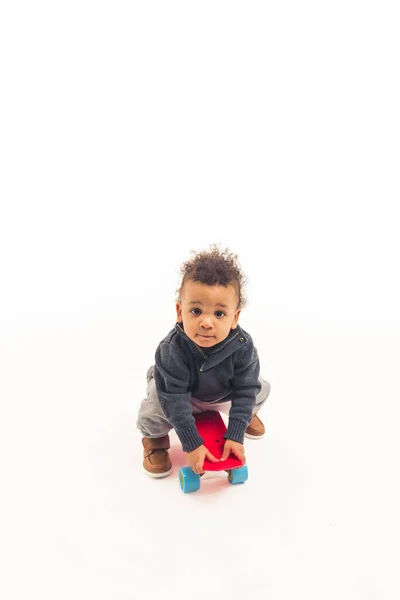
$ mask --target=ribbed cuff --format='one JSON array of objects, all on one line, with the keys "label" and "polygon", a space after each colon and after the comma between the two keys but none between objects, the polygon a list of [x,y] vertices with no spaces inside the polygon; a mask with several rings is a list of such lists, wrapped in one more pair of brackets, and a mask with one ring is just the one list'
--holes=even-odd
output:
[{"label": "ribbed cuff", "polygon": [[183,452],[189,452],[204,444],[204,441],[199,434],[196,426],[194,425],[181,430],[175,430],[178,437],[182,445]]},{"label": "ribbed cuff", "polygon": [[243,445],[244,439],[244,435],[247,425],[241,421],[233,420],[229,419],[228,427],[226,432],[223,437],[226,439],[230,439],[239,443]]}]

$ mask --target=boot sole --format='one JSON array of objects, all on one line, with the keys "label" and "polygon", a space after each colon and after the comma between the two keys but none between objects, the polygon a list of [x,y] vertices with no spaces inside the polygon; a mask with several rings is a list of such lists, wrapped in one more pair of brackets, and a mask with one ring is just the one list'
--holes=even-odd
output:
[{"label": "boot sole", "polygon": [[246,433],[245,432],[244,436],[249,439],[255,439],[253,440],[262,439],[264,437],[265,433],[264,433],[260,435],[254,435]]},{"label": "boot sole", "polygon": [[172,467],[170,470],[160,473],[152,473],[147,470],[143,467],[143,470],[149,477],[154,478],[162,478],[167,476],[171,474],[172,470]]}]

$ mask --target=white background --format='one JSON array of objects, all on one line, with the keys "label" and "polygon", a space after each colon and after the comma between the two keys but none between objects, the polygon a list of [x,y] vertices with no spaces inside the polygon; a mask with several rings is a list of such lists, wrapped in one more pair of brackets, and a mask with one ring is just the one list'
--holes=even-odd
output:
[{"label": "white background", "polygon": [[[243,598],[328,600],[399,599],[399,531],[399,258],[399,23],[396,2],[87,2],[6,2],[0,8],[1,111],[0,246],[0,482],[0,596],[6,600],[31,598],[88,600]],[[134,422],[145,391],[145,374],[158,344],[175,323],[174,303],[180,265],[193,249],[201,249],[216,241],[238,253],[249,281],[241,326],[252,334],[261,358],[263,376],[272,384],[271,398],[261,413],[268,432],[262,442],[245,441],[250,478],[244,486],[230,487],[224,478],[203,480],[200,492],[184,496],[178,486],[177,469],[186,462],[173,433],[173,475],[155,482],[143,474],[141,440]]]}]

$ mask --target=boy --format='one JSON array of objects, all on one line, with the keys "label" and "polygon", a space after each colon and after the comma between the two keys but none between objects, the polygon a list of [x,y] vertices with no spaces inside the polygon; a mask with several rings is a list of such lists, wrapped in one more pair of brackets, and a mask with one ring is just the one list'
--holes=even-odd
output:
[{"label": "boy", "polygon": [[[196,254],[181,266],[182,281],[176,304],[177,322],[174,328],[161,342],[156,351],[154,365],[147,372],[147,397],[142,402],[138,416],[137,425],[143,436],[144,458],[143,465],[146,473],[152,477],[163,477],[171,474],[172,466],[168,453],[170,446],[168,432],[174,428],[187,456],[189,466],[198,474],[202,473],[205,457],[214,462],[227,458],[231,452],[245,463],[243,443],[244,436],[255,439],[261,438],[265,432],[264,425],[256,414],[267,399],[271,386],[259,376],[260,369],[257,351],[249,334],[238,326],[239,315],[245,303],[243,292],[245,280],[235,255],[214,245],[207,250]],[[194,414],[208,410],[225,411],[229,416],[223,454],[220,460],[213,456],[204,445],[195,425]]]}]

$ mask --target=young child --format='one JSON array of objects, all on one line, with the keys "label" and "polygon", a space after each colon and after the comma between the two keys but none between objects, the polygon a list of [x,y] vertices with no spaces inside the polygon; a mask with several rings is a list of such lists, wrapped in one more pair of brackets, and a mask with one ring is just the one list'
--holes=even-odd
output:
[{"label": "young child", "polygon": [[[172,466],[168,453],[170,446],[168,432],[174,428],[186,454],[189,466],[198,474],[203,473],[203,464],[206,457],[213,462],[226,459],[231,452],[244,463],[245,457],[243,444],[244,436],[258,440],[265,434],[265,428],[257,414],[269,395],[270,385],[260,377],[259,357],[250,335],[238,325],[239,315],[245,303],[243,292],[245,280],[237,260],[237,256],[214,245],[207,250],[196,254],[181,266],[182,281],[176,305],[177,324],[160,343],[155,353],[155,365],[150,367],[147,373],[147,397],[142,401],[138,416],[137,425],[143,436],[144,458],[143,465],[147,474],[152,477],[163,477],[171,474]],[[219,410],[229,415],[223,454],[220,460],[213,456],[203,444],[203,440],[198,433],[193,415],[206,410]]]}]

